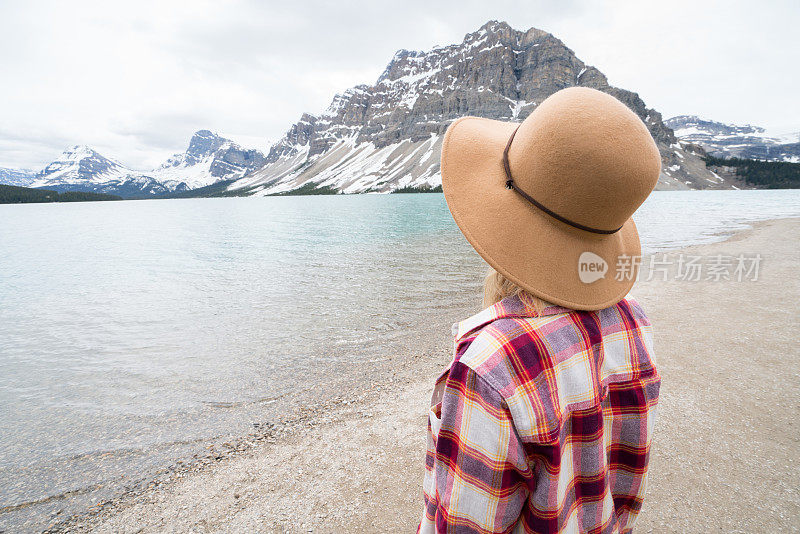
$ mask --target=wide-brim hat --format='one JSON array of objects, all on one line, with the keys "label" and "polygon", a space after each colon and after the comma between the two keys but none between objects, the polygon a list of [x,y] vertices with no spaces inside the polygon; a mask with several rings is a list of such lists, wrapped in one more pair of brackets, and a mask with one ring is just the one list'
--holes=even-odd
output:
[{"label": "wide-brim hat", "polygon": [[641,250],[638,232],[631,216],[656,186],[662,161],[657,147],[645,124],[626,105],[610,95],[593,89],[575,87],[561,90],[544,100],[521,124],[475,117],[460,118],[449,126],[442,145],[441,170],[444,195],[457,225],[482,258],[501,274],[531,294],[555,304],[581,310],[605,309],[625,297],[635,282]]}]

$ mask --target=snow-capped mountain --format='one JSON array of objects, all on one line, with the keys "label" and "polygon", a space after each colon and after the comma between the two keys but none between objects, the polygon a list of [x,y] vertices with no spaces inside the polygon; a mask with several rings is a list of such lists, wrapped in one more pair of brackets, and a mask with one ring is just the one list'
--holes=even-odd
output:
[{"label": "snow-capped mountain", "polygon": [[85,145],[76,145],[64,151],[59,158],[54,161],[37,174],[30,187],[51,189],[59,191],[83,191],[116,194],[125,197],[133,197],[150,196],[167,192],[166,188],[150,176],[127,168],[117,161],[107,158]]},{"label": "snow-capped mountain", "polygon": [[670,118],[663,122],[673,130],[676,136],[683,141],[697,144],[710,154],[717,157],[736,157],[774,161],[800,162],[800,132],[781,135],[770,134],[763,128],[751,125],[739,126],[702,119],[696,116],[684,115]]},{"label": "snow-capped mountain", "polygon": [[186,151],[172,156],[162,165],[151,171],[138,171],[125,167],[122,163],[105,157],[89,147],[82,145],[73,146],[64,151],[61,156],[35,175],[27,186],[62,191],[87,191],[116,194],[126,198],[140,198],[185,191],[213,184],[219,181],[241,178],[248,171],[259,168],[265,164],[265,154],[253,149],[245,149],[233,142],[207,130],[200,130],[194,134]]},{"label": "snow-capped mountain", "polygon": [[152,175],[170,190],[193,189],[210,185],[222,180],[238,179],[248,172],[262,167],[266,162],[264,154],[257,150],[242,148],[236,143],[207,130],[200,130],[194,134],[186,151],[173,156],[160,166],[152,171]]},{"label": "snow-capped mountain", "polygon": [[702,149],[682,144],[663,122],[658,112],[648,108],[637,94],[608,84],[607,78],[597,69],[583,62],[555,36],[535,28],[523,32],[515,30],[505,23],[493,21],[466,35],[462,43],[440,47],[424,52],[399,50],[374,85],[359,85],[335,97],[326,111],[317,116],[306,114],[270,149],[264,166],[230,185],[227,190],[235,193],[265,195],[309,186],[332,187],[347,193],[362,192],[387,192],[398,188],[440,185],[439,159],[442,137],[449,123],[460,116],[473,115],[512,121],[522,120],[545,98],[560,89],[571,86],[586,86],[604,91],[621,100],[642,118],[659,145],[663,161],[663,173],[659,182],[660,189],[729,188],[728,183],[707,170],[700,157]]},{"label": "snow-capped mountain", "polygon": [[34,181],[36,173],[32,170],[28,169],[13,168],[7,167],[0,167],[0,184],[19,186],[26,187],[30,185]]}]

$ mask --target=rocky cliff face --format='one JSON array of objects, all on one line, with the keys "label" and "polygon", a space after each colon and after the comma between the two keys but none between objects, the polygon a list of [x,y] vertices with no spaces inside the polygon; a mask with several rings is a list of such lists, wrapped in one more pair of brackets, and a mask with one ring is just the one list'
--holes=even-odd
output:
[{"label": "rocky cliff face", "polygon": [[696,116],[683,115],[666,119],[665,124],[674,130],[676,137],[683,141],[701,146],[705,151],[714,156],[726,158],[735,157],[773,161],[800,162],[800,132],[781,135],[769,134],[764,128],[750,125],[739,126],[702,119]]},{"label": "rocky cliff face", "polygon": [[374,85],[356,86],[335,97],[326,111],[317,117],[306,113],[269,152],[264,166],[231,185],[230,189],[246,194],[270,194],[313,184],[337,188],[345,192],[388,191],[407,186],[420,187],[440,184],[439,153],[442,136],[450,122],[465,114],[511,121],[522,121],[546,97],[563,88],[574,86],[590,87],[609,93],[628,105],[647,125],[661,150],[664,170],[658,186],[669,189],[728,187],[704,168],[696,153],[681,144],[656,110],[648,108],[636,93],[608,85],[607,79],[598,69],[584,63],[561,41],[549,33],[533,28],[524,32],[515,30],[505,23],[492,21],[465,37],[462,43],[436,48],[426,52],[398,51]]}]

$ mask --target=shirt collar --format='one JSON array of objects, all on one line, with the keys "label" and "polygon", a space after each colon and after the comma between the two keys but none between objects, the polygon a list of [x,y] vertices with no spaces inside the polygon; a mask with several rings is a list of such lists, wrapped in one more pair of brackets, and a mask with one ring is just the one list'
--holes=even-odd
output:
[{"label": "shirt collar", "polygon": [[468,318],[458,323],[453,324],[452,330],[456,343],[472,332],[498,319],[510,317],[536,317],[567,313],[573,310],[545,302],[545,307],[541,312],[537,312],[536,308],[516,295],[512,295]]}]

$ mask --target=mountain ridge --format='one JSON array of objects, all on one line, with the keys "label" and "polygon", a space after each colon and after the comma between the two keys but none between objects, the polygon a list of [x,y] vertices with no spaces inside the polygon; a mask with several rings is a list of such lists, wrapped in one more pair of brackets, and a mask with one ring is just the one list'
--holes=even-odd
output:
[{"label": "mountain ridge", "polygon": [[[247,195],[283,194],[290,191],[335,190],[345,193],[386,192],[440,187],[439,158],[443,135],[450,122],[466,114],[506,121],[522,121],[546,98],[564,87],[581,86],[601,90],[619,99],[639,116],[654,137],[662,157],[662,172],[656,189],[733,188],[742,184],[708,170],[702,158],[719,147],[708,140],[720,143],[719,135],[766,142],[759,127],[724,125],[736,132],[688,135],[685,127],[692,119],[697,124],[703,120],[687,115],[664,120],[658,111],[648,107],[637,93],[610,85],[605,75],[597,68],[582,61],[560,39],[541,29],[515,30],[505,22],[489,21],[474,32],[467,33],[461,43],[434,47],[426,51],[397,50],[373,84],[359,84],[334,96],[326,110],[317,114],[303,113],[284,135],[262,151],[246,147],[209,130],[197,130],[185,151],[174,155],[152,170],[139,173],[86,147],[72,146],[33,178],[36,186],[121,194],[130,198],[168,196],[200,189],[202,194]],[[26,181],[24,171],[7,170],[6,174]],[[730,142],[723,148],[730,152],[734,143]],[[673,124],[682,135],[674,134]],[[791,146],[787,157],[794,157]]]},{"label": "mountain ridge", "polygon": [[0,184],[15,186],[26,187],[35,180],[35,171],[26,168],[4,167],[0,167]]},{"label": "mountain ridge", "polygon": [[769,161],[800,162],[800,132],[778,135],[770,133],[760,126],[729,124],[701,118],[695,115],[681,115],[667,119],[665,123],[675,131],[675,135],[683,141],[699,145],[712,156],[722,158],[735,158],[755,159]]},{"label": "mountain ridge", "polygon": [[264,166],[230,185],[228,191],[244,194],[276,194],[312,184],[322,187],[333,187],[345,193],[368,192],[387,192],[404,187],[432,187],[440,184],[439,155],[443,134],[450,122],[461,116],[472,115],[507,121],[522,121],[545,98],[560,89],[573,86],[591,87],[608,93],[622,101],[643,120],[659,146],[664,170],[658,184],[661,189],[718,188],[732,185],[705,169],[701,150],[694,146],[684,146],[664,123],[659,112],[646,106],[637,93],[610,85],[602,72],[580,60],[563,42],[548,32],[535,28],[519,32],[504,22],[490,21],[474,32],[466,34],[462,42],[421,51],[398,50],[373,85],[357,85],[335,96],[326,110],[319,115],[304,114],[270,150]]},{"label": "mountain ridge", "polygon": [[129,197],[158,194],[167,191],[164,186],[151,177],[128,168],[118,161],[103,156],[87,145],[73,145],[62,152],[60,156],[36,174],[30,188],[50,189],[59,192],[74,191],[113,194]]},{"label": "mountain ridge", "polygon": [[259,150],[243,148],[233,141],[208,130],[199,130],[193,135],[185,152],[174,154],[158,167],[150,171],[138,171],[128,168],[118,161],[104,156],[87,145],[74,145],[64,150],[59,157],[33,176],[26,185],[37,188],[48,188],[59,192],[75,191],[118,194],[126,198],[143,198],[179,193],[212,185],[218,182],[240,178],[249,171],[263,165],[264,155]]},{"label": "mountain ridge", "polygon": [[251,170],[261,167],[265,161],[264,154],[257,150],[244,148],[235,142],[209,130],[198,130],[192,137],[186,151],[171,156],[151,173],[171,190],[188,190],[208,186],[220,181],[235,178],[239,178]]}]

